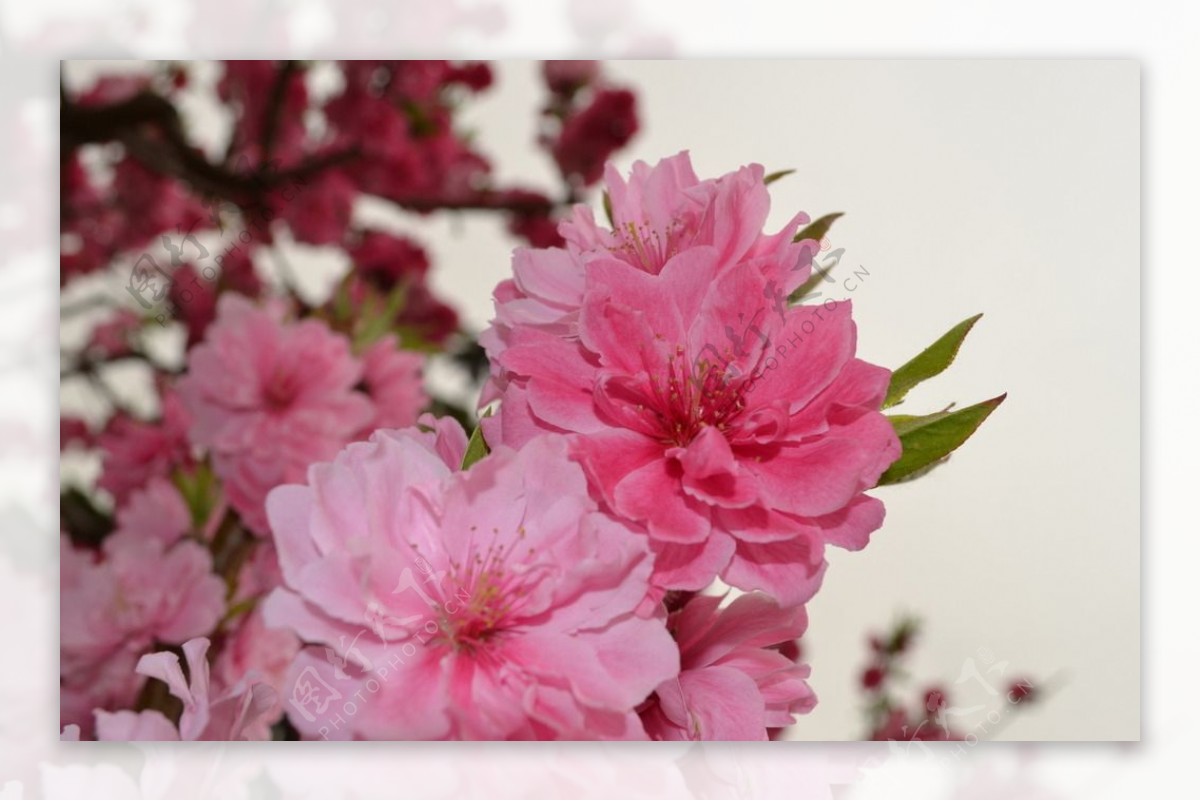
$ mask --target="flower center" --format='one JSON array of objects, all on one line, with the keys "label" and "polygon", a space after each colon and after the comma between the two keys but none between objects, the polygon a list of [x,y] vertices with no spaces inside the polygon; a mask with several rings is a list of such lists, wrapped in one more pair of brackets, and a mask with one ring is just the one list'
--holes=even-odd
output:
[{"label": "flower center", "polygon": [[523,545],[524,528],[518,531],[518,538],[506,547],[494,543],[482,552],[474,551],[464,564],[452,562],[445,586],[450,592],[439,605],[439,624],[442,639],[456,650],[475,651],[501,635],[512,625],[515,615],[520,609],[539,571],[520,573],[506,568],[507,558],[519,545]]},{"label": "flower center", "polygon": [[293,371],[282,369],[277,369],[263,388],[263,398],[266,406],[273,411],[282,411],[288,408],[298,395],[300,381]]},{"label": "flower center", "polygon": [[682,241],[685,228],[679,220],[675,220],[661,231],[645,222],[639,224],[631,221],[615,226],[613,232],[616,243],[608,249],[625,261],[650,273],[657,274],[668,261],[681,250]]},{"label": "flower center", "polygon": [[666,443],[683,447],[690,443],[700,432],[704,426],[713,426],[725,434],[731,423],[745,407],[744,383],[729,375],[728,367],[703,359],[689,365],[679,354],[669,359],[668,373],[664,380],[652,378],[651,386],[658,399],[656,414]]},{"label": "flower center", "polygon": [[596,386],[595,396],[603,411],[614,423],[640,432],[669,446],[686,448],[707,425],[728,436],[746,406],[745,395],[750,383],[728,361],[688,360],[682,347],[677,347],[674,355],[668,357],[666,374],[646,376],[611,375]]}]

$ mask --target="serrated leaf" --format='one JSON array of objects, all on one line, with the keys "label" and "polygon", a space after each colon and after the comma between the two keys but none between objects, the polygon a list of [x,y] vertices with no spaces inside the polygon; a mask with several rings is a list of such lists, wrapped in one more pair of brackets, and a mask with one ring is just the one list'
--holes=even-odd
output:
[{"label": "serrated leaf", "polygon": [[966,336],[983,315],[978,314],[959,323],[922,352],[899,368],[894,372],[882,408],[889,408],[900,403],[911,389],[922,382],[939,374],[949,367],[954,360]]},{"label": "serrated leaf", "polygon": [[777,181],[789,175],[793,174],[796,170],[794,169],[785,169],[768,174],[764,178],[764,185],[768,186]]},{"label": "serrated leaf", "polygon": [[810,223],[803,229],[795,235],[793,242],[798,242],[809,239],[813,240],[820,241],[825,237],[834,222],[844,214],[841,212],[835,212],[824,216]]},{"label": "serrated leaf", "polygon": [[[490,449],[485,441],[481,423],[475,427],[469,441],[462,461],[461,470],[467,469],[490,453]],[[481,417],[485,418],[491,415],[490,409]]]},{"label": "serrated leaf", "polygon": [[942,460],[964,443],[1006,398],[1006,394],[956,411],[945,411],[923,416],[899,415],[888,417],[900,439],[902,450],[901,456],[880,478],[878,485],[894,484],[911,478]]}]

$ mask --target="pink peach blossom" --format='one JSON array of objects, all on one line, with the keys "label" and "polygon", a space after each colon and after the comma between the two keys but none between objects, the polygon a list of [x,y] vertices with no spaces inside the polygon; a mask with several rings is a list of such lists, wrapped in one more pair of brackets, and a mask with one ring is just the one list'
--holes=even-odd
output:
[{"label": "pink peach blossom", "polygon": [[363,380],[367,393],[375,407],[374,418],[367,428],[367,434],[379,428],[403,428],[414,424],[429,399],[423,388],[422,373],[424,359],[417,353],[400,349],[393,334],[382,338],[371,345],[362,354],[364,373]]},{"label": "pink peach blossom", "polygon": [[178,727],[157,710],[108,712],[101,710],[96,711],[96,731],[98,740],[151,741],[225,741],[270,739],[270,721],[278,716],[279,703],[275,691],[252,676],[224,690],[211,686],[206,655],[211,642],[203,637],[187,641],[182,647],[188,666],[188,678],[184,676],[177,654],[167,651],[144,655],[138,662],[137,673],[165,682],[171,694],[184,703]]},{"label": "pink peach blossom", "polygon": [[794,714],[810,712],[817,700],[806,682],[811,670],[780,652],[777,646],[792,643],[803,634],[808,622],[803,607],[784,608],[760,594],[745,594],[720,609],[721,596],[696,596],[671,615],[669,624],[681,651],[681,674],[661,684],[651,702],[641,712],[648,733],[656,739],[685,740],[766,740],[769,730],[794,724]]},{"label": "pink peach blossom", "polygon": [[166,479],[154,477],[143,489],[133,492],[125,505],[117,511],[116,526],[118,532],[128,532],[133,536],[157,541],[164,546],[170,546],[187,534],[192,522],[188,507],[177,489]]},{"label": "pink peach blossom", "polygon": [[181,541],[169,547],[155,535],[124,528],[105,539],[101,554],[77,548],[63,537],[61,550],[60,643],[64,722],[90,727],[90,712],[93,707],[114,708],[131,704],[140,681],[132,672],[137,656],[153,643],[180,643],[212,631],[224,610],[225,584],[213,572],[209,552],[193,541]]},{"label": "pink peach blossom", "polygon": [[242,677],[252,673],[261,681],[282,694],[287,673],[301,646],[299,639],[290,630],[266,627],[261,605],[243,616],[232,629],[213,665],[214,675],[223,686],[232,686]]},{"label": "pink peach blossom", "polygon": [[153,477],[166,477],[174,467],[187,462],[191,455],[187,435],[190,418],[178,394],[168,385],[164,384],[160,386],[161,418],[155,422],[140,421],[122,412],[115,415],[95,439],[103,454],[103,469],[97,486],[113,495],[118,506],[122,505],[133,491],[143,488]]},{"label": "pink peach blossom", "polygon": [[[611,230],[598,224],[590,207],[577,205],[559,229],[567,244],[561,248],[517,248],[513,258],[513,278],[500,283],[495,291],[496,317],[480,339],[493,360],[502,354],[515,328],[536,328],[560,335],[575,336],[590,270],[594,264],[610,269],[620,263],[635,271],[658,274],[676,257],[694,248],[711,248],[718,272],[751,263],[766,274],[772,289],[785,295],[809,278],[815,242],[792,242],[798,226],[809,219],[801,212],[774,236],[761,232],[771,205],[761,165],[746,166],[716,179],[699,179],[686,150],[650,166],[638,160],[627,182],[611,163],[605,170],[605,183],[613,224]],[[485,402],[495,399],[505,385],[503,372],[494,376],[484,395]]]},{"label": "pink peach blossom", "polygon": [[[826,543],[859,549],[883,520],[883,504],[863,494],[899,455],[899,439],[879,410],[889,381],[888,371],[855,358],[856,331],[848,301],[793,307],[787,305],[788,277],[804,259],[792,246],[758,238],[761,205],[747,187],[718,204],[729,219],[684,225],[687,236],[653,252],[629,251],[630,261],[596,254],[544,252],[544,270],[523,271],[541,257],[515,257],[516,282],[539,290],[538,297],[497,294],[497,319],[487,340],[493,360],[493,396],[501,399],[499,414],[485,421],[487,440],[517,446],[545,432],[571,433],[575,450],[609,509],[622,519],[647,528],[656,554],[655,583],[667,589],[700,590],[718,576],[740,589],[764,591],[785,605],[804,603],[820,586]],[[615,192],[613,206],[685,215],[690,206],[674,197],[698,192],[682,162],[657,185],[647,178],[637,194]],[[670,230],[667,222],[657,222],[652,230]],[[553,307],[551,288],[561,289]]]},{"label": "pink peach blossom", "polygon": [[276,307],[260,307],[236,294],[221,295],[216,322],[208,329],[204,342],[189,351],[188,373],[179,383],[179,392],[195,420],[189,432],[193,443],[210,450],[215,471],[222,480],[230,502],[254,531],[266,533],[265,496],[274,486],[302,479],[308,465],[330,457],[368,423],[373,413],[370,401],[354,388],[362,376],[362,365],[351,355],[349,342],[316,319],[287,324]]},{"label": "pink peach blossom", "polygon": [[635,614],[648,595],[651,560],[645,541],[596,510],[581,469],[570,461],[562,438],[539,438],[517,452],[503,446],[465,472],[456,472],[467,438],[455,422],[424,416],[417,429],[376,432],[368,442],[349,445],[332,463],[311,467],[308,486],[284,486],[270,493],[268,510],[287,587],[272,594],[264,608],[268,625],[289,627],[308,644],[292,666],[287,693],[290,719],[305,736],[335,739],[620,739],[646,736],[634,710],[658,684],[678,672],[677,652],[662,622]]}]

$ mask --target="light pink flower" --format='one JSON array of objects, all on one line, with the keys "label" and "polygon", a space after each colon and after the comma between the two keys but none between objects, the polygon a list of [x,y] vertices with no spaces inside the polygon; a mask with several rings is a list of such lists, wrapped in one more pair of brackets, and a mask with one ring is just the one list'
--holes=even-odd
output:
[{"label": "light pink flower", "polygon": [[286,324],[279,309],[262,307],[229,292],[220,297],[217,321],[208,329],[204,342],[189,351],[188,373],[179,383],[179,392],[195,420],[189,432],[192,442],[211,451],[214,466],[232,505],[255,532],[266,533],[264,502],[267,492],[283,483],[302,480],[308,464],[330,458],[366,424],[374,413],[369,399],[353,389],[362,376],[362,365],[351,355],[349,342],[315,319]]},{"label": "light pink flower", "polygon": [[118,532],[127,532],[132,536],[157,541],[165,547],[173,544],[187,534],[191,527],[191,514],[183,498],[173,484],[163,478],[154,477],[143,489],[133,492],[124,506],[117,512],[116,527]]},{"label": "light pink flower", "polygon": [[[545,432],[573,433],[574,448],[607,505],[618,517],[646,527],[656,553],[656,584],[669,589],[700,590],[718,576],[740,589],[764,591],[785,605],[803,603],[820,587],[826,543],[859,549],[883,520],[883,504],[864,495],[900,452],[892,425],[879,413],[890,373],[855,358],[856,334],[849,301],[788,307],[789,276],[803,259],[793,247],[756,234],[761,206],[747,187],[717,205],[729,218],[707,211],[681,229],[687,234],[656,250],[628,250],[629,261],[595,254],[546,252],[545,270],[524,273],[515,258],[516,281],[539,295],[498,297],[496,322],[487,340],[493,360],[494,397],[501,397],[500,414],[485,421],[487,440],[517,446]],[[659,185],[646,178],[636,201],[617,192],[613,202],[657,214],[688,214],[689,204],[671,202],[677,193],[691,198],[690,176],[670,174]],[[564,282],[557,308],[545,300]],[[664,217],[650,228],[664,233],[672,230]]]},{"label": "light pink flower", "polygon": [[779,651],[778,646],[790,645],[804,633],[808,621],[803,607],[784,608],[760,594],[745,594],[719,610],[721,596],[695,596],[671,616],[669,624],[681,651],[681,671],[678,677],[663,682],[641,714],[648,733],[655,739],[686,740],[767,740],[769,729],[793,725],[794,715],[810,712],[817,700],[806,681],[811,670]]},{"label": "light pink flower", "polygon": [[368,347],[362,354],[364,370],[363,384],[375,407],[375,415],[368,427],[366,433],[382,428],[403,428],[414,424],[429,399],[423,388],[422,371],[424,360],[420,354],[400,349],[393,334],[382,338]]},{"label": "light pink flower", "polygon": [[279,715],[279,704],[275,691],[252,677],[224,690],[210,686],[209,668],[206,656],[210,643],[205,637],[187,641],[182,647],[187,661],[189,676],[185,678],[177,654],[167,651],[144,655],[138,662],[137,673],[165,682],[171,694],[184,703],[178,727],[157,710],[108,712],[102,710],[96,711],[96,731],[98,740],[147,741],[225,741],[270,739],[270,722]]},{"label": "light pink flower", "polygon": [[125,529],[108,536],[99,555],[73,546],[65,537],[61,543],[60,637],[63,721],[90,728],[90,712],[93,707],[114,708],[131,704],[140,681],[132,671],[138,655],[155,642],[180,643],[212,631],[224,610],[225,584],[213,571],[209,552],[193,541],[181,541],[169,547],[156,535]]},{"label": "light pink flower", "polygon": [[312,467],[308,486],[284,486],[272,492],[267,505],[287,588],[272,594],[264,608],[268,625],[287,626],[312,645],[301,652],[289,677],[288,715],[304,736],[337,739],[617,739],[645,737],[634,710],[659,683],[678,671],[677,652],[662,622],[636,615],[648,595],[651,564],[646,542],[596,510],[580,468],[569,460],[563,439],[542,437],[518,452],[502,447],[466,472],[456,472],[467,438],[454,421],[425,416],[417,429],[376,432],[369,442],[350,445],[331,463]]},{"label": "light pink flower", "polygon": [[288,671],[301,645],[294,633],[287,629],[270,628],[265,625],[261,605],[242,617],[223,644],[222,649],[214,664],[214,674],[223,686],[233,686],[243,677],[252,673],[281,694]]}]

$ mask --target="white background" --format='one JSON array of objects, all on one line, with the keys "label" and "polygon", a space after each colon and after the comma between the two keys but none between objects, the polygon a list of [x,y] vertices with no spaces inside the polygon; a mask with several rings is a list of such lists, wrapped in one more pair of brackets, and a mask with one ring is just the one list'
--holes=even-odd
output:
[{"label": "white background", "polygon": [[[1197,656],[1194,621],[1196,544],[1191,484],[1197,474],[1195,400],[1197,394],[1193,226],[1197,156],[1195,9],[1188,3],[909,3],[740,3],[731,15],[726,4],[664,2],[654,5],[603,4],[627,14],[616,21],[603,15],[583,28],[572,26],[563,3],[505,3],[502,33],[485,33],[496,21],[467,3],[468,22],[457,29],[435,14],[421,20],[443,30],[421,38],[408,26],[365,26],[342,45],[382,55],[416,40],[454,55],[617,54],[634,48],[692,56],[1074,56],[1138,58],[1143,64],[1145,196],[1144,236],[1146,424],[1144,743],[1132,748],[1052,746],[1028,752],[980,745],[966,752],[909,753],[906,758],[873,750],[879,762],[846,770],[837,755],[863,756],[866,751],[705,749],[700,768],[673,752],[648,757],[609,750],[592,759],[594,773],[578,770],[578,760],[546,777],[547,757],[512,751],[345,751],[322,757],[309,753],[302,764],[258,751],[247,760],[269,765],[273,776],[298,776],[289,793],[330,786],[347,793],[369,787],[385,794],[444,793],[447,787],[478,794],[497,786],[472,782],[500,760],[507,766],[508,787],[585,795],[695,793],[792,795],[817,792],[824,781],[858,781],[851,794],[952,795],[985,792],[1013,795],[1194,796],[1198,785],[1188,762],[1196,744],[1191,688]],[[12,566],[6,565],[5,601],[26,613],[7,621],[5,635],[25,645],[26,660],[6,660],[2,673],[6,710],[41,711],[3,729],[21,740],[7,751],[53,767],[79,757],[50,744],[45,729],[53,727],[53,583],[28,572],[30,556],[52,541],[54,480],[52,348],[55,304],[53,216],[45,174],[53,165],[53,61],[66,45],[77,56],[133,51],[140,56],[177,56],[185,41],[217,54],[243,51],[245,41],[289,41],[335,48],[329,10],[321,3],[283,4],[287,22],[262,28],[204,23],[188,7],[126,2],[116,14],[71,21],[47,6],[4,6],[4,33],[35,59],[5,73],[15,117],[46,136],[20,139],[4,190],[3,225],[7,242],[3,341],[9,344],[3,409],[14,432],[4,462]],[[980,328],[963,364],[937,385],[958,388],[978,363],[990,364]],[[38,772],[15,768],[4,766],[35,794]],[[129,782],[149,781],[135,761],[123,769]],[[872,558],[871,550],[834,566],[840,572]],[[1077,468],[1099,459],[1093,448],[1078,453]],[[84,788],[97,792],[96,775],[121,778],[96,767]],[[662,778],[670,759],[685,777]],[[967,453],[946,471],[968,469]],[[1109,499],[1096,493],[1088,507],[1103,506]],[[29,229],[45,236],[31,247]],[[257,18],[271,20],[278,6]]]}]

